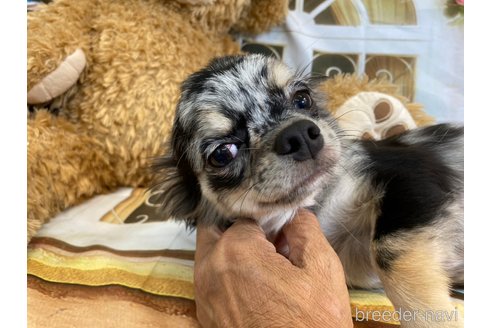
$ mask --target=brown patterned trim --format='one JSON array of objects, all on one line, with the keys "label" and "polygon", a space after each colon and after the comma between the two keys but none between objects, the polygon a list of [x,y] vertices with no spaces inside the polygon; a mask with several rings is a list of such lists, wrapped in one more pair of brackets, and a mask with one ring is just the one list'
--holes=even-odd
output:
[{"label": "brown patterned trim", "polygon": [[117,255],[131,257],[157,257],[155,256],[169,257],[187,260],[194,260],[194,251],[186,250],[173,250],[169,249],[161,250],[118,250],[99,244],[87,246],[75,246],[51,237],[33,237],[29,244],[29,248],[34,248],[38,245],[49,245],[73,253],[82,253],[95,250],[108,252]]},{"label": "brown patterned trim", "polygon": [[54,267],[36,260],[28,259],[28,269],[27,273],[51,282],[94,286],[117,285],[143,290],[152,294],[194,299],[194,290],[192,280],[185,278],[181,279],[167,277],[165,278],[154,277],[150,275],[142,275],[115,268],[111,268],[84,270],[67,267]]},{"label": "brown patterned trim", "polygon": [[118,285],[98,286],[88,286],[73,284],[50,282],[38,277],[31,275],[27,275],[27,288],[36,290],[41,293],[51,298],[58,298],[73,297],[89,299],[94,299],[106,295],[119,300],[126,300],[148,306],[158,311],[173,315],[182,315],[189,316],[194,318],[196,310],[194,301],[184,298],[151,294],[144,291],[123,286]]},{"label": "brown patterned trim", "polygon": [[389,324],[376,321],[357,321],[354,317],[353,320],[354,328],[393,328],[400,327],[400,325],[398,324]]}]

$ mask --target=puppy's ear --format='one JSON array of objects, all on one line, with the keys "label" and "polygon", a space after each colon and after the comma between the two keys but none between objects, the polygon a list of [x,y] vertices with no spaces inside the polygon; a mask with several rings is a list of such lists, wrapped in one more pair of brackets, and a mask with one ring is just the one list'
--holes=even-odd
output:
[{"label": "puppy's ear", "polygon": [[152,168],[157,177],[151,190],[158,193],[158,202],[161,206],[158,211],[167,218],[172,218],[180,220],[185,220],[188,226],[194,226],[196,219],[194,213],[201,199],[201,193],[198,181],[191,168],[182,160],[179,164],[173,156],[165,156],[154,161]]}]

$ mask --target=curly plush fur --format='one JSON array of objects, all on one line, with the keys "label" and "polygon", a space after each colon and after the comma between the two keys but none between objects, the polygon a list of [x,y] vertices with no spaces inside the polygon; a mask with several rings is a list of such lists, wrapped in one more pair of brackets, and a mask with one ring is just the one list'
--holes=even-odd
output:
[{"label": "curly plush fur", "polygon": [[95,194],[106,192],[118,186],[143,186],[151,179],[146,169],[149,159],[160,153],[171,126],[181,81],[188,75],[206,64],[212,57],[240,52],[239,45],[232,39],[231,32],[252,33],[263,32],[283,21],[287,11],[287,1],[233,0],[197,1],[191,0],[169,1],[159,0],[127,1],[88,0],[84,1],[59,0],[41,7],[28,15],[28,54],[27,81],[28,91],[44,83],[46,77],[60,66],[64,60],[79,49],[84,52],[86,63],[76,83],[63,93],[41,104],[31,104],[27,127],[28,139],[28,241],[43,223],[60,211]]}]

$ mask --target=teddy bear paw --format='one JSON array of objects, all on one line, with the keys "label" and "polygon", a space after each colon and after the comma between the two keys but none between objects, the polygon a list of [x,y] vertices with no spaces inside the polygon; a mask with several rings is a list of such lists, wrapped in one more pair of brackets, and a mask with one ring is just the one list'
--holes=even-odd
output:
[{"label": "teddy bear paw", "polygon": [[355,139],[381,140],[399,134],[410,129],[416,128],[416,124],[408,110],[401,101],[394,97],[378,92],[361,92],[350,98],[336,111],[335,116],[336,117],[345,137]]},{"label": "teddy bear paw", "polygon": [[27,103],[30,105],[34,105],[46,103],[63,94],[77,82],[86,65],[86,58],[84,53],[81,49],[77,49],[62,62],[57,68],[29,90],[27,94]]}]

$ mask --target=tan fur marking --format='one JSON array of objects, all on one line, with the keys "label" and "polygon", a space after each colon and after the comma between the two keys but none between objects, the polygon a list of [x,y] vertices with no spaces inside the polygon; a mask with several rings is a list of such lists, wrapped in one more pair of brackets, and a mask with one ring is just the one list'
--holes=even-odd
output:
[{"label": "tan fur marking", "polygon": [[203,124],[200,128],[200,130],[204,130],[205,133],[210,132],[214,134],[221,134],[230,132],[232,128],[232,122],[228,119],[216,111],[210,109],[205,116],[208,124]]},{"label": "tan fur marking", "polygon": [[283,87],[288,84],[288,82],[292,77],[292,73],[286,66],[276,62],[271,72],[271,77],[268,79],[275,81],[276,85],[282,87]]},{"label": "tan fur marking", "polygon": [[[389,237],[377,245],[373,245],[373,251],[387,250],[398,255],[391,263],[389,270],[377,269],[387,295],[392,301],[396,310],[400,310],[403,318],[403,313],[409,313],[408,318],[400,321],[402,327],[422,328],[426,327],[463,327],[463,319],[452,304],[449,295],[449,279],[443,268],[444,249],[439,238],[431,238],[439,235],[435,228],[427,228],[423,231],[406,235],[402,234],[393,237]],[[444,315],[437,320],[440,313]],[[445,319],[446,314],[450,320]]]}]

